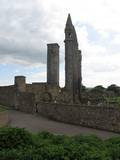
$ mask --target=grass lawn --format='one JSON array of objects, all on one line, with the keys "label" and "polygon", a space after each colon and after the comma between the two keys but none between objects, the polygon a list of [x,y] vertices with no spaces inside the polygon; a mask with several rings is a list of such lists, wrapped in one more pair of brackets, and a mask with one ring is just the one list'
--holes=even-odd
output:
[{"label": "grass lawn", "polygon": [[0,106],[0,112],[2,112],[8,110],[8,107],[1,105]]}]

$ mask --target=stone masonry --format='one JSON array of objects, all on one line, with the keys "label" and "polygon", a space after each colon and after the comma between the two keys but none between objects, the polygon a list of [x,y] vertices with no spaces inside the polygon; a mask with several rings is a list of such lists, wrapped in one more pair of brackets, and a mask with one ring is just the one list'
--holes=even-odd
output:
[{"label": "stone masonry", "polygon": [[59,45],[56,43],[52,43],[54,44],[48,44],[47,47],[47,51],[48,49],[47,54],[47,83],[53,85],[59,85]]},{"label": "stone masonry", "polygon": [[65,63],[65,86],[68,91],[72,92],[72,96],[73,102],[76,102],[76,95],[78,96],[77,99],[81,98],[80,97],[81,81],[82,80],[81,75],[81,51],[78,50],[78,44],[77,37],[74,26],[73,26],[70,15],[69,13],[68,18],[66,23],[65,32]]}]

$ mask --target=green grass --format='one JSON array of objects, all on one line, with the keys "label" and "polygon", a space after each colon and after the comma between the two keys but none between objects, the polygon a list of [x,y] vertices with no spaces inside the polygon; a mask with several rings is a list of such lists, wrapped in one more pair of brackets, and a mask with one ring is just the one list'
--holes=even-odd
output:
[{"label": "green grass", "polygon": [[0,106],[0,112],[2,112],[8,110],[8,107],[1,105]]},{"label": "green grass", "polygon": [[106,98],[106,100],[108,103],[117,104],[120,106],[120,97],[108,97],[110,98]]}]

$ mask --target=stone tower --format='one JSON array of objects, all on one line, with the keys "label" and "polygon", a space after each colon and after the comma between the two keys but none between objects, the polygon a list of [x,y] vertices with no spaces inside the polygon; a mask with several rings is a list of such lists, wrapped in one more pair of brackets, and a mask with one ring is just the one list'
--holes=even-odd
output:
[{"label": "stone tower", "polygon": [[26,92],[26,78],[23,76],[15,76],[15,83],[14,81],[17,92]]},{"label": "stone tower", "polygon": [[52,43],[54,44],[48,44],[47,47],[47,83],[53,85],[59,85],[59,45],[56,43]]},{"label": "stone tower", "polygon": [[81,52],[78,48],[78,44],[76,32],[71,20],[70,14],[69,13],[68,18],[66,23],[65,32],[65,63],[65,85],[66,89],[70,91],[72,94],[73,98],[73,102],[75,102],[77,98],[78,99],[80,100],[81,86],[81,79],[82,81],[81,72]]}]

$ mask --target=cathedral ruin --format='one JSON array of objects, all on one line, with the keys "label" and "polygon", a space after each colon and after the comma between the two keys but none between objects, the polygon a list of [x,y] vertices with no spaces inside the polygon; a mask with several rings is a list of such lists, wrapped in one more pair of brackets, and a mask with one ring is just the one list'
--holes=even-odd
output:
[{"label": "cathedral ruin", "polygon": [[[78,48],[78,44],[76,32],[71,20],[70,14],[69,13],[68,18],[66,23],[65,32],[65,41],[64,39],[65,47],[65,90],[71,93],[72,99],[75,104],[77,98],[77,101],[80,100],[81,88],[81,79],[82,81],[81,74],[81,52]],[[54,85],[58,85],[59,83],[59,45],[56,43],[52,43],[54,44],[49,44],[47,45],[48,49],[47,58],[47,84]]]},{"label": "cathedral ruin", "polygon": [[[64,103],[68,103],[72,104],[73,103],[80,103],[81,91],[81,79],[82,81],[81,74],[81,52],[78,48],[78,44],[76,32],[71,20],[70,14],[69,13],[67,20],[65,28],[65,41],[64,39],[65,47],[65,87],[60,89],[59,84],[59,45],[56,43],[47,44],[47,82],[45,83],[37,83],[27,84],[26,82],[26,78],[23,76],[16,76],[15,78],[15,82],[13,86],[10,86],[0,87],[0,103],[3,104],[13,106],[16,108],[19,108],[19,100],[18,100],[21,96],[21,99],[22,97],[24,102],[30,95],[33,95],[34,99],[34,104],[38,104],[39,102],[43,102]],[[24,94],[23,98],[22,94]],[[26,96],[25,100],[24,96]]]},{"label": "cathedral ruin", "polygon": [[26,78],[23,76],[16,76],[15,79],[14,85],[6,86],[0,86],[0,104],[5,105],[13,109],[14,109],[29,113],[37,113],[52,119],[68,123],[101,129],[118,132],[120,133],[120,112],[119,105],[111,105],[107,102],[107,98],[109,98],[110,92],[105,92],[99,87],[100,91],[99,94],[96,94],[96,88],[91,91],[88,90],[84,92],[82,88],[82,84],[81,63],[82,59],[81,50],[79,50],[76,32],[71,19],[70,15],[69,13],[67,20],[65,28],[65,37],[64,41],[65,45],[65,87],[60,89],[59,82],[59,46],[57,43],[53,43],[47,44],[47,83],[34,83],[30,84],[26,83]]}]

